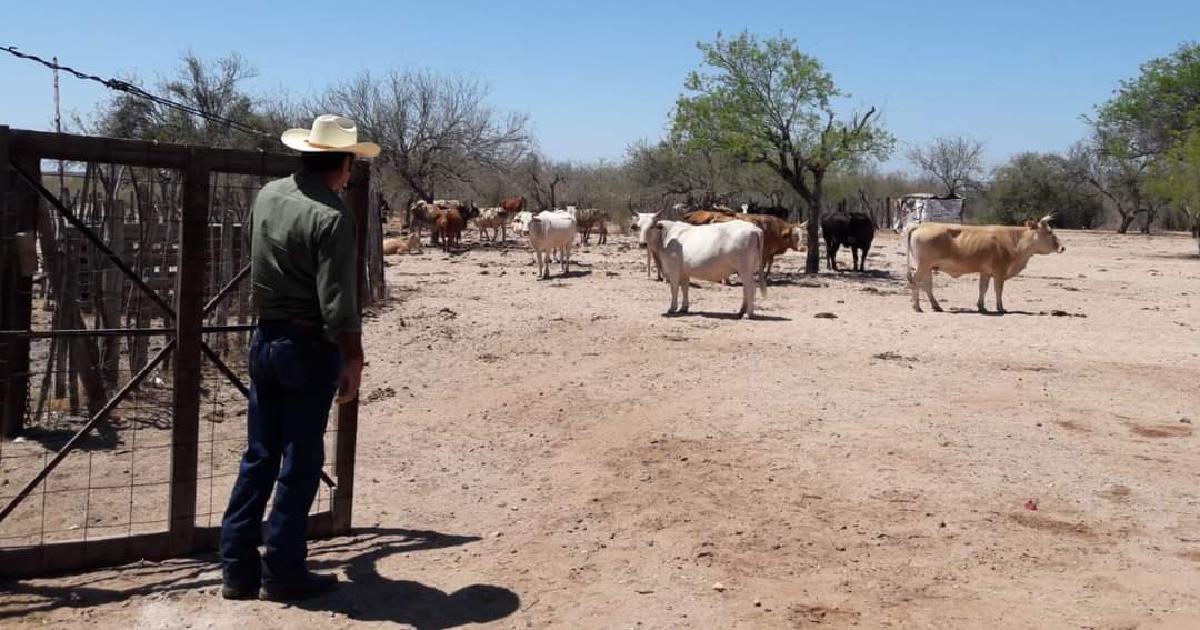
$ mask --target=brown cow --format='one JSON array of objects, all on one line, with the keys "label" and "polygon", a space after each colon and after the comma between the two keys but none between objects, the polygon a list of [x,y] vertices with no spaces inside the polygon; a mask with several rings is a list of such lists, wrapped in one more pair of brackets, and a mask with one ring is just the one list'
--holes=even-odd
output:
[{"label": "brown cow", "polygon": [[700,210],[694,211],[685,216],[684,221],[696,225],[725,222],[733,220],[746,221],[759,227],[764,232],[764,243],[762,255],[763,270],[769,277],[775,256],[785,253],[790,249],[802,251],[804,223],[794,226],[771,215],[742,213],[736,213],[715,207],[713,210]]},{"label": "brown cow", "polygon": [[932,294],[932,271],[942,271],[956,278],[965,274],[980,273],[977,307],[980,312],[986,312],[984,301],[990,279],[995,278],[996,309],[1000,313],[1005,312],[1002,300],[1004,282],[1021,272],[1034,254],[1062,253],[1065,249],[1049,225],[1051,217],[1047,215],[1038,222],[1027,221],[1025,227],[989,226],[963,226],[951,224],[921,223],[906,230],[905,239],[908,258],[907,269],[912,292],[912,306],[915,311],[921,312],[919,289],[924,286],[931,308],[936,311],[943,310]]},{"label": "brown cow", "polygon": [[443,251],[449,252],[451,247],[460,244],[461,236],[465,223],[460,212],[457,208],[440,208],[436,211],[435,224],[436,232],[439,236]]},{"label": "brown cow", "polygon": [[511,215],[513,215],[524,210],[526,205],[526,199],[523,195],[518,197],[508,198],[501,200],[500,207]]}]

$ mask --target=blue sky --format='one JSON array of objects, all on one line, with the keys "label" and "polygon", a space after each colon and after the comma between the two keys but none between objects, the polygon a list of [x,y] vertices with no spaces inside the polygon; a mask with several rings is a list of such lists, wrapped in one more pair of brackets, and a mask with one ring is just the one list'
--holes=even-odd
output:
[{"label": "blue sky", "polygon": [[[140,2],[9,3],[0,27],[0,45],[13,45],[105,77],[134,72],[147,84],[175,70],[180,52],[190,49],[210,59],[237,50],[259,70],[251,90],[300,96],[364,69],[426,68],[475,76],[490,84],[495,107],[529,112],[541,147],[552,157],[575,160],[620,159],[631,140],[659,137],[686,73],[700,62],[695,42],[746,29],[764,35],[782,34],[796,39],[801,49],[821,59],[850,97],[845,107],[879,106],[900,144],[888,168],[905,168],[904,148],[942,135],[967,134],[985,142],[987,159],[995,165],[1019,150],[1063,150],[1085,132],[1080,117],[1109,96],[1120,79],[1134,76],[1143,61],[1172,52],[1182,41],[1200,39],[1200,2],[1193,0],[1010,2],[859,1],[854,3],[749,1],[639,2],[628,1],[480,2],[317,2],[294,0],[287,3],[218,2],[186,3]],[[49,128],[52,112],[49,71],[0,54],[0,124],[29,128]],[[87,114],[105,94],[105,89],[63,76],[63,109]]]}]

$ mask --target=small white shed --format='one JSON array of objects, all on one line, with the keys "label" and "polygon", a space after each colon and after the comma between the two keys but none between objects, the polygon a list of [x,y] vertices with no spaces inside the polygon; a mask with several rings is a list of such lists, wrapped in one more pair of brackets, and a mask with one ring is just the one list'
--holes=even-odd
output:
[{"label": "small white shed", "polygon": [[962,223],[963,198],[958,196],[940,195],[929,193],[915,193],[900,197],[898,210],[893,227],[899,231],[910,224],[928,221],[946,223]]}]

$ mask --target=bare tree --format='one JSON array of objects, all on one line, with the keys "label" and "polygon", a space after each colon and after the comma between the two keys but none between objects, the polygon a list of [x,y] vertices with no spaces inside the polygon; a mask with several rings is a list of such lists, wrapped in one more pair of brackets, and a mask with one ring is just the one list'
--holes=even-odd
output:
[{"label": "bare tree", "polygon": [[530,152],[521,163],[518,175],[524,179],[523,183],[533,201],[534,206],[541,210],[550,210],[554,209],[558,201],[557,197],[558,187],[566,181],[571,168],[569,163],[553,163],[538,152]]},{"label": "bare tree", "polygon": [[920,169],[922,173],[937,180],[949,195],[957,195],[964,189],[977,185],[983,172],[983,142],[962,136],[938,138],[925,147],[915,147],[908,152],[907,157],[912,164]]},{"label": "bare tree", "polygon": [[355,119],[364,137],[381,144],[382,153],[375,167],[396,173],[417,198],[431,200],[439,186],[468,182],[471,173],[481,168],[504,170],[512,168],[529,150],[528,118],[526,114],[497,112],[486,104],[488,87],[475,80],[453,75],[441,75],[426,71],[392,71],[379,79],[366,72],[332,87],[319,102],[322,108]]}]

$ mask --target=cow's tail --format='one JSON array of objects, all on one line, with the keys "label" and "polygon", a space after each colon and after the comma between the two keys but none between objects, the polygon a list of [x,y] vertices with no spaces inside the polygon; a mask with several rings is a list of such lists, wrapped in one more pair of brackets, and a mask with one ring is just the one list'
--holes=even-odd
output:
[{"label": "cow's tail", "polygon": [[756,235],[760,262],[757,282],[761,297],[765,299],[767,296],[766,268],[764,263],[765,243],[765,233],[759,228]]},{"label": "cow's tail", "polygon": [[916,223],[911,223],[903,229],[902,238],[905,244],[906,262],[906,276],[909,283],[913,282],[913,272],[911,263],[912,245],[912,234],[919,225]]}]

